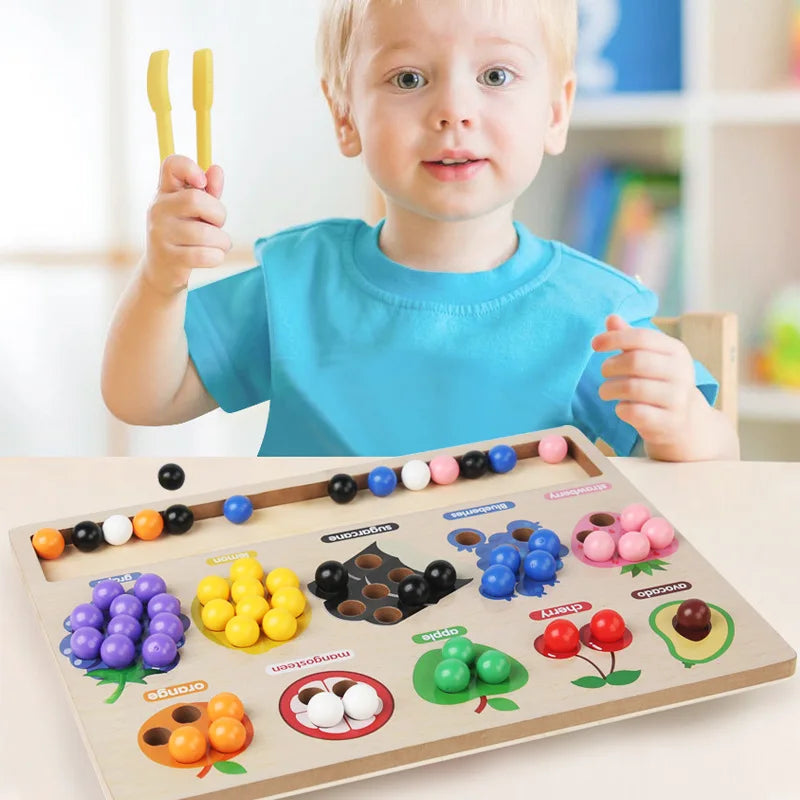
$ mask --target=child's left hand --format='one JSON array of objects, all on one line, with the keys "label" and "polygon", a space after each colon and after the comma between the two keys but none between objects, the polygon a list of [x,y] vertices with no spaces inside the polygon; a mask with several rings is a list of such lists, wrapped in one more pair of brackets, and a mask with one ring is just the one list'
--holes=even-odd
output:
[{"label": "child's left hand", "polygon": [[608,358],[602,365],[601,373],[606,379],[599,388],[599,394],[602,399],[610,401],[619,400],[615,410],[618,417],[636,429],[646,446],[670,448],[683,440],[692,426],[691,421],[700,394],[695,385],[695,374],[693,360],[686,346],[679,340],[653,329],[632,327],[618,315],[610,315],[606,321],[606,331],[592,338],[592,346],[595,351],[602,352],[621,350],[620,354]]}]

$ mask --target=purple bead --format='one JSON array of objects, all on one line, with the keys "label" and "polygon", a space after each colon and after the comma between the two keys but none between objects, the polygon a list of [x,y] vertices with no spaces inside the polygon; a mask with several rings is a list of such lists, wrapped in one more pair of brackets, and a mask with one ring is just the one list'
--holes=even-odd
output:
[{"label": "purple bead", "polygon": [[92,596],[92,602],[103,612],[107,611],[114,598],[124,593],[124,589],[121,583],[108,579],[100,582],[93,587]]},{"label": "purple bead", "polygon": [[145,664],[154,667],[161,668],[165,668],[173,662],[177,654],[177,648],[175,642],[166,633],[154,633],[146,638],[142,647],[142,659]]},{"label": "purple bead", "polygon": [[112,617],[107,626],[106,630],[107,634],[120,634],[126,636],[134,642],[138,641],[142,633],[142,624],[134,617],[127,614],[119,614]]},{"label": "purple bead", "polygon": [[141,600],[143,604],[147,604],[152,597],[158,594],[166,592],[166,583],[163,578],[153,573],[147,573],[141,575],[135,582],[133,589],[134,595]]},{"label": "purple bead", "polygon": [[184,632],[183,624],[178,616],[168,612],[161,612],[153,617],[150,621],[149,630],[150,634],[162,633],[167,635],[176,643],[182,639]]},{"label": "purple bead", "polygon": [[133,595],[125,593],[115,597],[110,606],[109,611],[112,618],[121,614],[132,616],[137,619],[141,619],[143,612],[143,602]]},{"label": "purple bead", "polygon": [[119,669],[127,667],[134,661],[136,653],[134,644],[128,637],[121,634],[113,634],[106,637],[102,643],[100,649],[100,655],[103,662],[112,668]]},{"label": "purple bead", "polygon": [[76,629],[72,634],[70,638],[70,645],[72,652],[76,658],[87,660],[95,659],[98,655],[103,641],[103,635],[97,628],[85,626]]},{"label": "purple bead", "polygon": [[83,603],[75,607],[71,613],[70,618],[70,624],[73,631],[75,631],[82,627],[92,627],[101,630],[104,623],[104,616],[102,611],[95,605],[91,603]]},{"label": "purple bead", "polygon": [[160,593],[151,598],[147,605],[147,611],[148,615],[151,619],[158,614],[164,612],[170,613],[176,615],[180,615],[180,601],[173,595],[166,593]]}]

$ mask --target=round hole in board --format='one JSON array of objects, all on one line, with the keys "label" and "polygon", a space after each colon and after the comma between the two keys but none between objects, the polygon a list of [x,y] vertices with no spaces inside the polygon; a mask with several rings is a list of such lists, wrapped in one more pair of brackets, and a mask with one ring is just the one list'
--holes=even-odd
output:
[{"label": "round hole in board", "polygon": [[362,590],[363,596],[369,599],[379,599],[389,595],[389,587],[384,584],[376,583],[366,585]]},{"label": "round hole in board", "polygon": [[324,690],[318,687],[306,687],[301,690],[298,694],[298,698],[303,705],[307,705],[311,698]]},{"label": "round hole in board", "polygon": [[181,724],[188,724],[194,722],[200,718],[202,712],[196,706],[190,705],[185,705],[177,708],[172,712],[172,718],[177,722]]},{"label": "round hole in board", "polygon": [[334,694],[341,698],[350,687],[356,685],[356,682],[349,680],[340,680],[333,686],[332,691]]},{"label": "round hole in board", "polygon": [[161,727],[148,729],[143,735],[143,739],[146,745],[157,747],[165,745],[168,743],[171,733],[168,729]]},{"label": "round hole in board", "polygon": [[515,529],[512,533],[512,538],[517,541],[524,542],[522,543],[528,542],[533,533],[533,529],[526,527],[521,527]]},{"label": "round hole in board", "polygon": [[365,612],[366,608],[365,604],[356,600],[347,600],[341,603],[340,603],[337,609],[340,614],[347,617],[356,617],[361,615]]},{"label": "round hole in board", "polygon": [[406,567],[398,567],[393,569],[389,572],[387,577],[390,581],[398,583],[410,575],[414,574],[413,570]]},{"label": "round hole in board", "polygon": [[365,554],[357,557],[355,560],[355,565],[361,569],[366,570],[372,570],[380,567],[383,562],[382,558],[374,554]]},{"label": "round hole in board", "polygon": [[589,520],[591,524],[597,527],[608,527],[614,524],[615,520],[611,514],[605,513],[595,513],[590,516]]},{"label": "round hole in board", "polygon": [[482,537],[476,531],[462,531],[455,536],[455,539],[458,544],[465,546],[474,546],[482,541]]},{"label": "round hole in board", "polygon": [[403,614],[397,607],[389,606],[384,606],[376,610],[373,615],[374,619],[381,624],[393,624],[402,619]]},{"label": "round hole in board", "polygon": [[576,538],[578,542],[583,543],[589,534],[593,532],[592,530],[584,530],[576,533]]}]

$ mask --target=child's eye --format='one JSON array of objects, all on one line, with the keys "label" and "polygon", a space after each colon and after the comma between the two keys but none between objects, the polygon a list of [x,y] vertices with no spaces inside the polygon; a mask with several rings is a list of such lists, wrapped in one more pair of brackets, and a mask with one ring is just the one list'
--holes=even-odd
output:
[{"label": "child's eye", "polygon": [[513,74],[509,71],[503,68],[497,67],[492,67],[481,74],[478,81],[492,87],[498,87],[507,85],[514,80]]},{"label": "child's eye", "polygon": [[394,85],[403,90],[411,90],[420,88],[428,82],[420,73],[412,71],[404,71],[393,76],[391,80]]}]

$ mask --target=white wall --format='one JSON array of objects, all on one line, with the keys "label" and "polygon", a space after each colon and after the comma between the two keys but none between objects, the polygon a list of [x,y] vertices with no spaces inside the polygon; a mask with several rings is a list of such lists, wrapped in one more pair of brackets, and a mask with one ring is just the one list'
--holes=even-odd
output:
[{"label": "white wall", "polygon": [[209,47],[214,52],[213,159],[226,170],[227,228],[237,248],[249,249],[257,237],[294,224],[329,216],[363,216],[366,180],[359,162],[349,161],[338,153],[328,112],[318,84],[314,53],[318,0],[69,0],[4,0],[0,8],[0,68],[4,77],[0,151],[3,155],[4,184],[0,200],[0,302],[0,455],[99,455],[127,449],[132,454],[255,455],[268,413],[265,405],[231,417],[219,411],[186,425],[163,429],[145,429],[114,425],[105,411],[99,391],[99,370],[106,327],[124,280],[120,270],[100,264],[41,264],[9,260],[8,253],[95,253],[111,246],[142,248],[146,210],[157,185],[159,162],[155,122],[146,94],[147,63],[152,50],[170,49],[169,81],[176,150],[197,157],[191,84],[193,50]]}]

